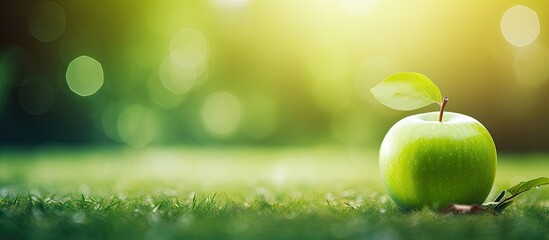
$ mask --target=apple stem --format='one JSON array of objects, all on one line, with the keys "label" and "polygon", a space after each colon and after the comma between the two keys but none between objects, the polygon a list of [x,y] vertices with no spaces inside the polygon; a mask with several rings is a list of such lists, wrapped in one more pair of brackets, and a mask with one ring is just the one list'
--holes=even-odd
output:
[{"label": "apple stem", "polygon": [[440,109],[439,122],[443,123],[442,122],[442,121],[444,109],[449,99],[447,98],[449,97],[443,97]]}]

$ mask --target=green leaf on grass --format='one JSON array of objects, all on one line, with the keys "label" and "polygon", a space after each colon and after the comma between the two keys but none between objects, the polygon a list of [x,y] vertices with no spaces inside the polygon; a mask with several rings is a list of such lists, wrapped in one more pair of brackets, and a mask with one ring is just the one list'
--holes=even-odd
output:
[{"label": "green leaf on grass", "polygon": [[438,87],[426,76],[422,74],[413,72],[401,72],[390,76],[370,90],[375,98],[381,103],[391,108],[398,110],[405,110],[405,111],[417,109],[434,103],[440,104],[442,100],[442,96]]},{"label": "green leaf on grass", "polygon": [[531,188],[549,184],[549,178],[545,177],[541,177],[527,181],[523,181],[507,190],[502,191],[496,198],[493,202],[489,202],[482,205],[485,208],[497,212],[501,212],[512,203],[513,199],[520,194],[525,192],[531,189]]},{"label": "green leaf on grass", "polygon": [[516,195],[529,190],[534,187],[538,187],[537,186],[549,184],[549,178],[545,177],[541,177],[528,181],[524,181],[507,190],[510,194],[515,195]]}]

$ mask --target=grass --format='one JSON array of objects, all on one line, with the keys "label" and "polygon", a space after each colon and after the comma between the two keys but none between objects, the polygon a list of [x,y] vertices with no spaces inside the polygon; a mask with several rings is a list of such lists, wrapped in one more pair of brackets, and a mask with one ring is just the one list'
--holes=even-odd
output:
[{"label": "grass", "polygon": [[[4,151],[0,152],[0,239],[433,239],[549,239],[549,189],[545,187],[527,192],[502,214],[497,216],[487,215],[464,216],[460,215],[441,215],[427,210],[406,214],[397,210],[386,194],[380,181],[375,152],[352,149],[319,148],[301,149],[193,149],[163,148],[134,151],[114,150],[89,150],[45,149],[28,152]],[[546,175],[549,168],[549,155],[501,155],[492,197],[499,191],[523,180]]]}]

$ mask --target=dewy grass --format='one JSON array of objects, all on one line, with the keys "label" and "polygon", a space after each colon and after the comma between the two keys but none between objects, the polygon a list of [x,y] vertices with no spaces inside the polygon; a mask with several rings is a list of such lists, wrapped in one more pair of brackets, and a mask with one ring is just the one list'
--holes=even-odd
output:
[{"label": "dewy grass", "polygon": [[186,238],[236,239],[327,239],[342,238],[355,239],[359,238],[416,239],[434,238],[455,239],[471,238],[476,239],[542,239],[547,238],[548,211],[547,206],[525,202],[499,216],[484,215],[478,216],[443,216],[426,210],[409,214],[402,214],[382,195],[364,200],[357,196],[348,196],[342,199],[337,196],[326,197],[318,195],[310,198],[267,200],[261,195],[245,198],[235,198],[223,194],[182,196],[161,194],[143,195],[111,195],[107,196],[81,195],[57,195],[49,193],[34,192],[27,195],[10,191],[1,200],[0,235],[5,239],[178,239]]},{"label": "dewy grass", "polygon": [[[430,239],[549,239],[549,191],[544,187],[527,193],[501,215],[442,215],[426,210],[405,214],[397,210],[381,186],[374,152],[319,148],[315,149],[225,150],[216,149],[194,150],[176,150],[172,149],[135,152],[115,152],[91,151],[73,152],[48,150],[35,155],[24,153],[2,153],[0,157],[0,239]],[[501,157],[493,194],[519,181],[542,175],[549,166],[547,155]]]}]

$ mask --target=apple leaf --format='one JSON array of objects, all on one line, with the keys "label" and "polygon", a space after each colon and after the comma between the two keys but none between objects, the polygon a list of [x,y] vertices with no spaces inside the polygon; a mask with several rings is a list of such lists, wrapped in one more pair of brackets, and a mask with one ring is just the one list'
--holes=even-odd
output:
[{"label": "apple leaf", "polygon": [[549,184],[549,178],[545,177],[541,177],[528,181],[524,181],[507,190],[507,192],[513,195],[517,195],[521,193],[529,190],[534,187],[538,187],[537,186]]},{"label": "apple leaf", "polygon": [[500,212],[502,211],[511,204],[513,199],[520,194],[526,192],[532,188],[542,186],[540,185],[545,185],[549,184],[549,178],[545,177],[538,177],[540,178],[533,179],[529,181],[524,181],[506,190],[502,191],[494,201],[483,204],[483,207],[489,210],[496,212]]},{"label": "apple leaf", "polygon": [[405,110],[403,111],[414,110],[423,107],[433,103],[441,104],[442,99],[442,95],[438,87],[426,76],[422,74],[413,72],[402,72],[391,75],[373,88],[371,90],[372,93],[377,100],[388,107],[398,110]]},{"label": "apple leaf", "polygon": [[454,204],[450,205],[441,212],[443,214],[477,214],[487,212],[495,214],[502,212],[506,208],[512,203],[514,198],[520,194],[525,192],[533,188],[537,188],[542,185],[549,185],[549,178],[545,177],[538,177],[540,178],[533,179],[529,181],[524,181],[508,189],[503,191],[498,195],[494,201],[485,203],[480,207],[476,205],[462,205]]}]

